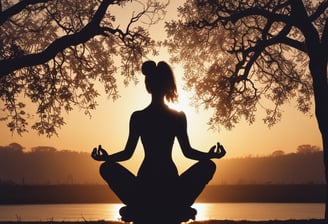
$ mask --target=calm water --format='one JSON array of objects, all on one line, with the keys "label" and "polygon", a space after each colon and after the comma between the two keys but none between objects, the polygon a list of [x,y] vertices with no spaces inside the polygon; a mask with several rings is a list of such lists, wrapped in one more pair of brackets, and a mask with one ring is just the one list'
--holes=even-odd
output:
[{"label": "calm water", "polygon": [[[304,219],[308,219],[312,218],[317,219],[322,219],[324,216],[324,204],[318,203],[308,203],[304,204],[298,203],[196,203],[193,207],[197,209],[198,213],[195,220],[205,220],[212,219],[221,220],[225,219],[238,220],[269,220]],[[122,204],[50,204],[46,205],[0,205],[0,221],[78,221],[109,220],[115,221],[119,220],[119,216],[118,211]]]}]

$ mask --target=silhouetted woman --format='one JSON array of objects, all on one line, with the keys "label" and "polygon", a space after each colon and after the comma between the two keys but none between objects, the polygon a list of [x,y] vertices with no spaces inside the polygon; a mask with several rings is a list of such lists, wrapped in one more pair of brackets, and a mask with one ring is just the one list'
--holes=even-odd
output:
[{"label": "silhouetted woman", "polygon": [[[192,218],[195,214],[190,208],[207,183],[211,180],[216,168],[215,163],[210,160],[213,158],[221,158],[225,155],[225,151],[222,145],[218,144],[214,146],[206,153],[195,149],[191,147],[187,133],[187,123],[185,114],[171,109],[165,104],[165,100],[173,102],[177,100],[177,89],[173,73],[170,67],[167,63],[163,62],[156,63],[152,61],[143,62],[142,68],[142,72],[145,76],[145,83],[147,91],[152,95],[151,102],[147,107],[140,111],[136,111],[131,115],[129,127],[129,134],[126,146],[122,151],[109,155],[101,146],[93,149],[92,156],[96,161],[105,161],[100,168],[100,174],[110,187],[126,206],[120,212],[124,221],[135,221],[136,217],[141,214],[154,218],[160,214],[166,217],[172,216],[173,212],[177,212],[173,216],[183,216],[184,212],[186,217],[175,217],[180,220]],[[199,161],[183,173],[179,175],[176,167],[172,159],[172,149],[175,137],[177,138],[183,153],[183,155],[190,159]],[[144,151],[144,159],[136,176],[129,171],[117,162],[128,160],[134,152],[140,136]],[[156,217],[156,219],[160,219],[164,217]],[[192,213],[188,215],[188,211]]]}]

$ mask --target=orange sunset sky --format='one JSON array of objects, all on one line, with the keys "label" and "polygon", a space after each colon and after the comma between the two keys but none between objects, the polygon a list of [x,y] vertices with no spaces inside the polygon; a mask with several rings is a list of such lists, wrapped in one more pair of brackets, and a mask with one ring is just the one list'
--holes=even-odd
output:
[{"label": "orange sunset sky", "polygon": [[[224,129],[217,131],[209,130],[207,123],[212,111],[207,111],[202,108],[196,109],[188,105],[189,98],[190,93],[181,91],[184,84],[182,80],[183,70],[181,65],[174,64],[173,69],[175,73],[179,90],[180,100],[180,109],[184,110],[187,116],[188,122],[188,131],[191,143],[193,147],[203,151],[206,151],[218,141],[226,147],[228,158],[252,155],[268,155],[277,150],[282,150],[287,153],[294,152],[299,145],[306,144],[316,145],[321,147],[321,139],[316,120],[314,116],[310,117],[301,113],[296,110],[296,105],[291,102],[289,105],[285,105],[282,120],[276,125],[269,129],[262,121],[262,115],[263,111],[259,108],[259,114],[256,121],[252,126],[242,121],[231,131]],[[128,124],[130,115],[133,111],[141,109],[148,105],[150,98],[144,87],[143,77],[139,72],[140,80],[139,84],[135,85],[132,83],[125,87],[118,77],[120,95],[121,97],[114,102],[103,94],[98,100],[99,105],[90,118],[77,108],[73,111],[65,116],[66,125],[58,132],[58,137],[55,136],[50,139],[44,136],[39,136],[32,130],[22,136],[17,135],[16,133],[12,134],[6,126],[5,122],[0,123],[1,132],[0,139],[0,145],[4,146],[14,142],[21,144],[27,149],[36,146],[52,146],[60,150],[64,149],[87,152],[91,152],[92,148],[100,144],[111,153],[122,149],[125,145],[128,133]],[[152,36],[158,40],[162,40],[166,37],[163,27],[164,23],[163,21],[149,29]],[[165,19],[170,20],[176,17],[177,0],[171,2],[168,8],[168,12]],[[157,62],[162,60],[169,61],[169,56],[163,48],[161,55],[151,58]],[[174,152],[176,160],[183,161],[182,156],[176,143]],[[142,158],[141,144],[139,143],[137,150],[134,156],[137,160]]]}]

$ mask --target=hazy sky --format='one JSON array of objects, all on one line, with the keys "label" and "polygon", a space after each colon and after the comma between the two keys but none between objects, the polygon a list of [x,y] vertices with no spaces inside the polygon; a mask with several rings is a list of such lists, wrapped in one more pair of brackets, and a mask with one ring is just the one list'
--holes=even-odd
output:
[{"label": "hazy sky", "polygon": [[[195,109],[188,106],[188,94],[181,91],[183,84],[182,78],[183,72],[180,66],[174,64],[173,69],[176,76],[180,91],[181,108],[186,112],[188,121],[188,130],[190,139],[192,146],[203,151],[207,151],[210,147],[218,141],[223,144],[228,152],[227,157],[245,156],[250,154],[255,155],[267,155],[276,150],[283,150],[286,152],[293,152],[299,144],[309,144],[321,146],[321,138],[318,129],[315,117],[309,117],[297,111],[294,104],[285,105],[282,121],[270,129],[263,123],[260,114],[264,112],[259,110],[256,122],[250,126],[244,122],[239,123],[236,127],[230,131],[223,129],[219,131],[208,130],[207,122],[211,113],[200,108],[197,113]],[[120,83],[120,98],[114,102],[103,95],[98,100],[99,105],[96,111],[93,112],[91,119],[83,114],[78,108],[65,116],[66,124],[59,132],[59,137],[54,136],[50,139],[43,136],[39,136],[32,130],[21,137],[16,134],[12,135],[9,131],[4,122],[0,123],[1,132],[0,139],[0,145],[7,145],[13,142],[16,142],[28,148],[35,146],[52,146],[58,149],[67,149],[81,151],[91,151],[92,148],[100,144],[111,152],[116,152],[124,147],[128,133],[128,124],[130,115],[133,111],[141,109],[148,105],[150,98],[144,87],[143,78],[140,74],[140,81],[138,85],[130,84],[127,88]],[[150,29],[152,35],[157,39],[162,39],[166,37],[163,28],[163,22]],[[176,14],[176,1],[171,1],[166,19],[171,20]],[[164,52],[157,57],[153,58],[156,61],[169,60],[169,55]],[[138,148],[135,155],[137,160],[142,158],[141,146],[139,142]],[[181,154],[177,146],[175,152],[176,160],[181,160]]]}]

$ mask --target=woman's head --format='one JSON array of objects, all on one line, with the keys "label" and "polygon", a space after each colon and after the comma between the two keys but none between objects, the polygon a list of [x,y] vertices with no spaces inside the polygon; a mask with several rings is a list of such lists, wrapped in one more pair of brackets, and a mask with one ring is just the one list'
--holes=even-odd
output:
[{"label": "woman's head", "polygon": [[160,94],[165,97],[167,101],[172,102],[178,101],[177,100],[178,96],[177,91],[177,89],[173,72],[169,65],[165,62],[162,61],[157,64],[153,61],[148,61],[144,62],[141,69],[143,74],[145,75],[145,81],[146,87],[148,92],[152,94]]}]

